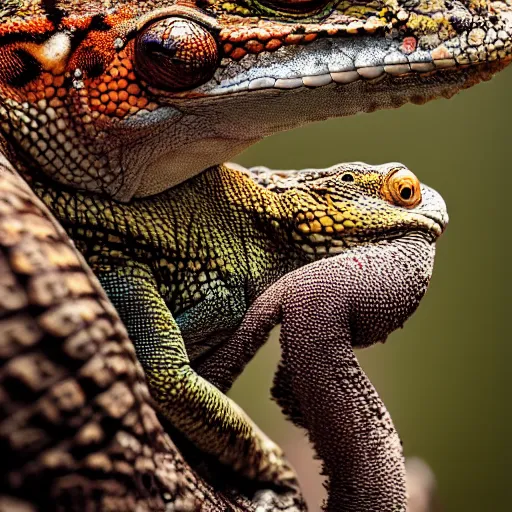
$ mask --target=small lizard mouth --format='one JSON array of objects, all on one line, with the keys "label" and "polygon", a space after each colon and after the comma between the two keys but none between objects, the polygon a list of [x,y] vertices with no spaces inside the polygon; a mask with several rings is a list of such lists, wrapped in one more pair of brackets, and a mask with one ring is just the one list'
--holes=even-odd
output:
[{"label": "small lizard mouth", "polygon": [[331,238],[320,243],[315,243],[308,239],[301,246],[305,253],[312,259],[322,258],[339,254],[358,246],[376,244],[380,245],[407,238],[414,236],[426,239],[431,243],[435,243],[446,227],[446,221],[429,216],[423,216],[431,220],[428,223],[424,221],[412,226],[404,226],[393,229],[386,230],[378,233],[369,233],[350,236],[344,236],[337,238]]},{"label": "small lizard mouth", "polygon": [[437,237],[441,236],[445,229],[448,223],[448,215],[445,213],[438,213],[428,212],[430,213],[421,212],[420,214],[425,218],[430,220],[431,222],[426,226],[426,230],[434,233]]},{"label": "small lizard mouth", "polygon": [[377,243],[396,240],[406,237],[411,234],[416,233],[420,236],[428,238],[431,242],[435,242],[443,233],[448,223],[448,217],[446,213],[440,212],[430,212],[426,213],[422,212],[417,214],[421,219],[414,225],[408,227],[406,226],[384,232],[373,238],[368,240],[371,243]]},{"label": "small lizard mouth", "polygon": [[391,241],[403,238],[411,234],[416,233],[420,236],[428,238],[432,242],[436,242],[445,230],[446,224],[443,224],[434,218],[425,216],[432,222],[419,224],[408,229],[403,229],[389,232],[378,239],[374,240],[376,242],[387,241]]}]

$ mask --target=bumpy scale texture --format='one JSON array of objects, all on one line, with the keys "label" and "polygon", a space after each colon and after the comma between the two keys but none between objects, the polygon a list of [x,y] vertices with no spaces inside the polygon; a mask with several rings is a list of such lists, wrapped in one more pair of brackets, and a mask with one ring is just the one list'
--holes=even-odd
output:
[{"label": "bumpy scale texture", "polygon": [[[143,374],[125,329],[101,288],[64,232],[30,190],[2,158],[0,166],[0,444],[2,455],[0,462],[0,510],[31,512],[38,510],[74,511],[101,510],[191,512],[195,511],[254,510],[253,504],[241,497],[229,499],[206,484],[184,460],[157,418]],[[297,510],[291,501],[283,505],[273,501],[274,510]]]},{"label": "bumpy scale texture", "polygon": [[158,193],[208,168],[225,161],[264,136],[314,120],[399,106],[410,101],[421,103],[440,96],[446,97],[489,77],[509,63],[511,52],[511,9],[508,1],[410,2],[400,0],[367,2],[282,2],[267,0],[176,2],[172,0],[129,1],[11,0],[0,12],[0,130],[9,141],[15,163],[27,165],[26,176],[42,172],[58,183],[104,193],[122,200]]},{"label": "bumpy scale texture", "polygon": [[434,245],[421,236],[412,235],[393,242],[358,247],[347,253],[314,263],[288,274],[267,290],[252,306],[235,336],[198,368],[198,372],[225,390],[268,336],[270,329],[281,322],[280,339],[282,354],[272,394],[290,419],[307,430],[328,475],[328,500],[326,511],[403,511],[406,505],[403,458],[400,440],[385,406],[355,358],[352,348],[382,342],[412,314],[426,290],[432,271]]}]

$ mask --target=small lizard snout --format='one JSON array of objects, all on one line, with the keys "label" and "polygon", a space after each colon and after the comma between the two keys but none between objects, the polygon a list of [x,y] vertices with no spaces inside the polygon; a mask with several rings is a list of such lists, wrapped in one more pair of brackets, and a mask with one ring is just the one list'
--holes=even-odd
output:
[{"label": "small lizard snout", "polygon": [[421,188],[422,196],[422,201],[415,209],[416,213],[421,215],[432,221],[432,225],[428,227],[438,236],[442,234],[446,228],[449,221],[449,218],[445,201],[439,193],[433,189],[423,184]]}]

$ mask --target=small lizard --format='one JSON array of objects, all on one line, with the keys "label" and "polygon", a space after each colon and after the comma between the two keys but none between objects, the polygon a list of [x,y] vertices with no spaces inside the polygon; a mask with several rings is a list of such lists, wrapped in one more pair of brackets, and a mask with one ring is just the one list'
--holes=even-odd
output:
[{"label": "small lizard", "polygon": [[[319,288],[306,287],[306,292],[321,290],[321,294],[333,294],[367,319],[374,314],[376,326],[366,331],[358,328],[356,316],[350,330],[354,345],[370,344],[385,337],[412,313],[425,289],[432,269],[433,243],[443,230],[447,220],[444,203],[437,193],[421,185],[413,173],[398,163],[374,167],[364,164],[343,164],[328,169],[274,174],[259,170],[250,174],[226,167],[215,167],[165,193],[124,204],[87,193],[62,191],[32,183],[36,191],[66,229],[100,281],[127,328],[144,369],[151,392],[163,414],[197,446],[251,479],[293,491],[296,479],[280,449],[258,429],[239,407],[193,369],[203,361],[214,360],[222,373],[226,360],[232,360],[227,340],[235,333],[252,303],[260,296],[270,298],[270,306],[280,306],[281,292],[266,291],[275,281],[299,286],[318,277],[311,261],[341,255],[319,281]],[[383,466],[396,481],[402,459],[378,442],[381,458],[368,468],[365,456],[361,468],[350,475],[397,493],[392,507],[380,495],[373,498],[371,510],[392,510],[401,498],[403,506],[404,491],[374,477]],[[396,263],[388,295],[379,296],[374,266],[382,248],[391,265]],[[345,403],[340,409],[346,422],[371,415],[355,391],[350,411]],[[350,339],[346,318],[334,323],[329,336]],[[257,300],[248,321],[259,318],[266,327],[268,306]],[[244,354],[252,343],[233,341],[239,366],[248,362]],[[412,284],[393,300],[397,278],[409,278]],[[333,504],[358,503],[351,494],[334,493]],[[343,470],[329,465],[330,457],[325,458],[336,490]],[[332,350],[335,366],[342,367],[354,358]],[[299,358],[304,355],[299,339],[293,338],[285,351],[298,350]],[[343,451],[350,441],[348,437],[334,441],[332,451]],[[302,368],[291,365],[293,376],[304,385]],[[324,278],[337,282],[332,272],[343,277],[339,285],[330,289]],[[370,436],[378,430],[375,425],[359,420]],[[317,424],[308,423],[312,438],[319,434]],[[307,321],[312,324],[325,318],[317,312]],[[396,464],[391,469],[382,464],[391,455]],[[316,297],[305,296],[304,307],[311,307]],[[389,313],[386,319],[377,314],[380,307]],[[320,404],[315,412],[317,419],[323,418]],[[341,396],[350,391],[339,383]],[[292,314],[297,315],[298,301],[293,303]],[[330,374],[320,363],[319,373]],[[272,326],[278,321],[274,312],[271,316]],[[221,346],[222,358],[213,358]],[[372,297],[367,312],[365,306],[368,297]],[[318,404],[324,403],[319,391]]]}]

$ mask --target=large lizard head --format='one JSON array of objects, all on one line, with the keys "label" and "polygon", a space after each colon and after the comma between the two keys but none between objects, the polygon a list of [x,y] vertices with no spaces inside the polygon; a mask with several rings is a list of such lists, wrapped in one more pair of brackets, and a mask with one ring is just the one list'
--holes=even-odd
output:
[{"label": "large lizard head", "polygon": [[122,200],[157,193],[225,160],[266,135],[311,121],[399,106],[409,101],[422,103],[438,96],[449,96],[492,75],[510,61],[512,28],[509,2],[481,0],[383,0],[351,2],[338,0],[180,0],[88,0],[7,0],[0,9],[0,130],[32,170],[40,170],[61,183],[108,194]]},{"label": "large lizard head", "polygon": [[298,247],[312,260],[343,253],[348,249],[364,244],[395,240],[413,232],[418,232],[432,242],[436,241],[447,225],[448,217],[444,200],[436,191],[421,183],[411,171],[400,163],[391,163],[375,166],[362,163],[343,163],[327,169],[276,172],[263,168],[252,169],[253,176],[268,189],[280,195],[280,205],[287,213],[284,230],[282,224],[275,224],[282,235],[291,240],[293,246]]}]

